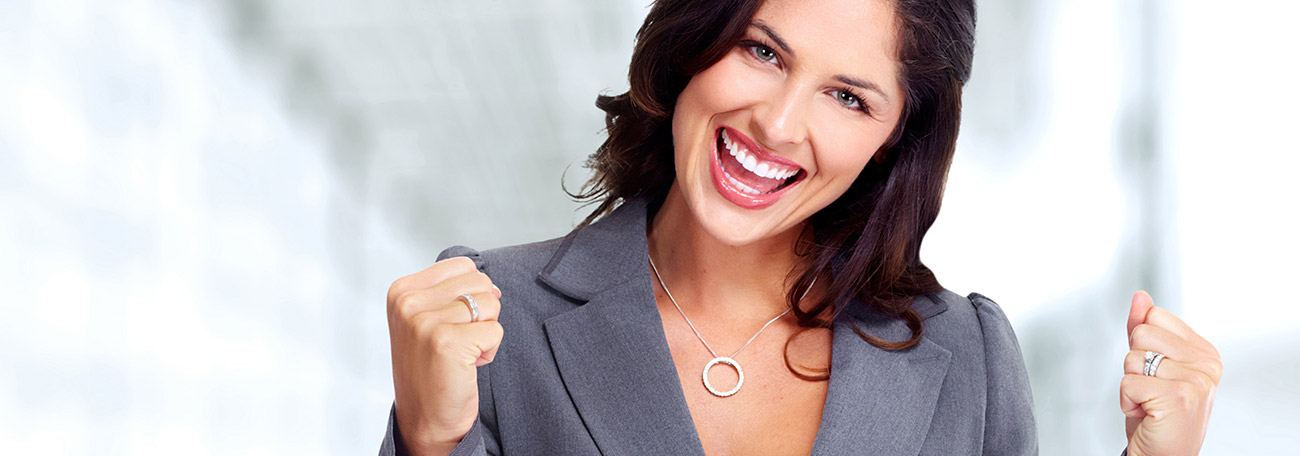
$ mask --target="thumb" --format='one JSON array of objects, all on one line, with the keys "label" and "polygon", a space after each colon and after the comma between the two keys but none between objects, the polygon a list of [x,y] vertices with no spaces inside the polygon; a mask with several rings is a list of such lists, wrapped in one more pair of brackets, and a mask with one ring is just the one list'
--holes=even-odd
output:
[{"label": "thumb", "polygon": [[1146,291],[1138,291],[1133,295],[1127,323],[1127,334],[1131,335],[1135,327],[1145,322],[1149,312],[1154,306],[1153,300]]}]

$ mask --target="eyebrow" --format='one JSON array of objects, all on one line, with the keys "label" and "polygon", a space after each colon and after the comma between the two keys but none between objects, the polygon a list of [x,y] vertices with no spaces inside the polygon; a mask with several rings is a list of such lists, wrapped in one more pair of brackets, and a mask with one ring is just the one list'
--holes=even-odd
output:
[{"label": "eyebrow", "polygon": [[[843,75],[835,75],[834,79],[843,83],[861,88],[861,89],[875,92],[885,99],[886,103],[890,102],[889,96],[875,83],[861,79]],[[791,57],[795,57],[795,52],[789,46],[772,28],[760,21],[755,20],[751,22],[751,26],[759,29],[765,33],[782,51]]]},{"label": "eyebrow", "polygon": [[760,21],[756,20],[751,22],[751,25],[763,31],[771,40],[775,42],[778,47],[784,52],[788,54],[793,58],[796,54],[781,37],[770,27]]},{"label": "eyebrow", "polygon": [[842,75],[837,75],[833,78],[841,82],[858,87],[865,90],[876,92],[888,102],[891,101],[889,97],[876,83]]}]

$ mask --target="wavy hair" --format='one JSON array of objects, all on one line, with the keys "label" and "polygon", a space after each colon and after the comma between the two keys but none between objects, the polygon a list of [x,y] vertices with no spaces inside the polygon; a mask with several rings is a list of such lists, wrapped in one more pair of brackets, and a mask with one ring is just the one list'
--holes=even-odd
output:
[{"label": "wavy hair", "polygon": [[[976,17],[974,0],[890,0],[896,14],[897,54],[904,97],[903,114],[894,132],[843,195],[810,218],[796,251],[812,266],[801,272],[786,298],[803,328],[829,328],[836,314],[855,303],[886,317],[904,320],[912,335],[906,340],[888,342],[854,327],[856,334],[873,345],[890,351],[909,348],[921,341],[922,319],[912,306],[913,298],[943,289],[933,274],[918,258],[922,239],[937,217],[959,130],[962,89],[971,72]],[[761,4],[761,0],[656,0],[639,32],[629,69],[630,88],[625,94],[599,96],[595,105],[605,112],[608,138],[584,164],[594,175],[572,198],[597,206],[580,227],[610,212],[624,199],[645,198],[654,209],[663,202],[675,177],[671,128],[672,108],[691,77],[720,60],[738,43]],[[806,310],[798,307],[799,293],[818,277],[831,277],[827,293]],[[815,374],[802,373],[789,363],[787,340],[786,366],[797,376],[814,381],[829,378],[829,368],[808,368]]]}]

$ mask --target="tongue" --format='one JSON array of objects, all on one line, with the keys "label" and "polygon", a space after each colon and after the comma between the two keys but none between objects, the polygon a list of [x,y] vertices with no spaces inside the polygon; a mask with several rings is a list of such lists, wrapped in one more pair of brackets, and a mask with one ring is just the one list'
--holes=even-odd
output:
[{"label": "tongue", "polygon": [[723,169],[727,175],[741,182],[760,193],[768,193],[778,188],[783,182],[782,180],[765,178],[757,175],[752,172],[747,170],[732,156],[728,153],[722,153],[719,158],[721,159]]}]

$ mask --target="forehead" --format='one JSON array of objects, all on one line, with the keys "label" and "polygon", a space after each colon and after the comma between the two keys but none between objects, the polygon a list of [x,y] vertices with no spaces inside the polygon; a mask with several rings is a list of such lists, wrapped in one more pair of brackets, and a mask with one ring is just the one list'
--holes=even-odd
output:
[{"label": "forehead", "polygon": [[866,77],[888,86],[897,85],[894,76],[899,65],[897,59],[895,12],[891,0],[767,0],[756,13],[754,21],[763,23],[781,36],[792,48],[801,69]]}]

